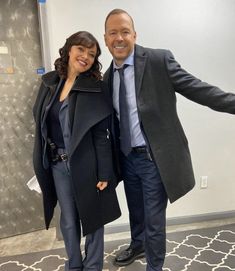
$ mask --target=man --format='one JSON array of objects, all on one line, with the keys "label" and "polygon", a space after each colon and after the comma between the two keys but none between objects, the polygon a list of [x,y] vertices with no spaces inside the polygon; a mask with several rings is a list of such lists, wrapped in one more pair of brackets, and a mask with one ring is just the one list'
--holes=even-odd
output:
[{"label": "man", "polygon": [[[124,266],[130,264],[136,259],[143,256],[145,251],[147,264],[146,271],[162,271],[166,249],[166,236],[165,229],[167,201],[174,202],[191,190],[194,186],[195,182],[187,140],[177,115],[175,91],[195,102],[209,107],[217,111],[235,114],[235,95],[231,93],[226,93],[216,87],[203,82],[183,70],[175,60],[170,51],[164,50],[145,48],[136,44],[136,34],[133,20],[127,12],[116,8],[108,14],[105,23],[105,43],[113,57],[111,65],[105,74],[104,78],[108,83],[112,91],[113,103],[116,114],[114,121],[119,120],[120,135],[115,131],[115,148],[120,151],[119,157],[121,172],[121,177],[124,181],[124,185],[129,212],[131,235],[131,242],[129,247],[117,256],[114,263],[119,266]],[[126,91],[125,102],[122,93]],[[114,125],[116,130],[119,125]]]}]

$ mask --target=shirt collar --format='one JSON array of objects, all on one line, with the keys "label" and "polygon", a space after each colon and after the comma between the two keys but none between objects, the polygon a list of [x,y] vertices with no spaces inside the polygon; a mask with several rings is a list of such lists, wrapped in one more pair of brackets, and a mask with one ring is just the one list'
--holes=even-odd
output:
[{"label": "shirt collar", "polygon": [[134,49],[133,52],[127,57],[123,63],[121,67],[116,65],[114,61],[113,62],[113,70],[120,69],[118,68],[124,67],[122,66],[126,64],[130,66],[134,66]]}]

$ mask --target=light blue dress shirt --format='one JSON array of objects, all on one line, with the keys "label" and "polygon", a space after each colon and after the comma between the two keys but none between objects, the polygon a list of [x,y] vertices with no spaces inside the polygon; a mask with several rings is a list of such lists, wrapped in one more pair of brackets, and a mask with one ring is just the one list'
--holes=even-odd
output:
[{"label": "light blue dress shirt", "polygon": [[119,92],[120,80],[118,71],[116,71],[116,69],[121,68],[124,64],[128,64],[128,66],[124,71],[124,78],[127,95],[127,102],[129,113],[130,132],[131,138],[131,146],[133,147],[146,145],[140,126],[140,123],[137,109],[136,94],[135,88],[134,65],[134,52],[126,59],[121,67],[116,65],[114,61],[113,62],[114,73],[113,80],[113,105],[116,112],[117,118],[120,119],[119,112]]}]

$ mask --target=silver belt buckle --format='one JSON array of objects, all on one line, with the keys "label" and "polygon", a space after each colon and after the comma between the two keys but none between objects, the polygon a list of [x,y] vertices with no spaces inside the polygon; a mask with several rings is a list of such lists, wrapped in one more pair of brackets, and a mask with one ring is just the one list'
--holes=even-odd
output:
[{"label": "silver belt buckle", "polygon": [[66,154],[61,154],[60,156],[62,161],[64,161],[64,162],[68,160],[68,155]]}]

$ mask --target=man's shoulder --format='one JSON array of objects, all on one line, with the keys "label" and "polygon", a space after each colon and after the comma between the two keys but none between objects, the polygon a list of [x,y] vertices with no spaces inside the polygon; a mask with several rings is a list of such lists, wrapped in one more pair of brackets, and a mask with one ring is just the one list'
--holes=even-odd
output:
[{"label": "man's shoulder", "polygon": [[137,54],[154,55],[159,57],[164,56],[172,53],[169,51],[171,50],[159,48],[154,48],[146,47],[136,44],[135,46],[135,50],[136,54]]}]

